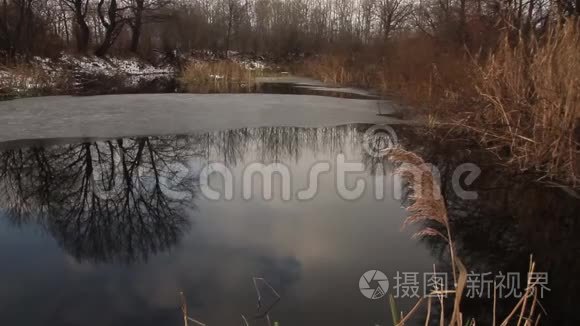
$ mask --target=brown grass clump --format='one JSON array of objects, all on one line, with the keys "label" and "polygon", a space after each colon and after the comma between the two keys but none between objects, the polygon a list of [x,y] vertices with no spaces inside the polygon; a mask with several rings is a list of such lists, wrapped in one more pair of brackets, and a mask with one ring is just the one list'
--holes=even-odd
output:
[{"label": "brown grass clump", "polygon": [[401,101],[418,106],[439,106],[441,102],[455,101],[467,92],[473,93],[473,89],[466,89],[465,85],[473,84],[471,79],[473,75],[469,64],[471,59],[464,51],[445,44],[440,44],[428,37],[417,36],[398,40],[383,49],[370,49],[366,52],[354,54],[341,54],[323,55],[307,59],[302,66],[298,69],[298,73],[307,75],[333,85],[340,85],[353,86],[373,89],[382,95],[396,98]]},{"label": "brown grass clump", "polygon": [[368,63],[361,65],[356,62],[357,58],[347,55],[336,54],[338,55],[323,55],[306,60],[300,70],[301,73],[311,76],[331,85],[345,85],[352,86],[371,87],[375,81],[376,77],[373,70],[377,66]]},{"label": "brown grass clump", "polygon": [[499,48],[480,70],[477,87],[484,106],[482,110],[476,112],[467,120],[473,129],[481,132],[483,141],[492,145],[496,148],[509,148],[510,155],[509,160],[523,170],[532,169],[544,172],[547,176],[566,181],[577,185],[580,180],[580,143],[577,135],[580,115],[580,36],[578,23],[569,22],[551,28],[542,38],[531,37],[528,41],[520,38],[513,47],[506,36]]},{"label": "brown grass clump", "polygon": [[215,93],[238,92],[248,91],[254,86],[256,77],[259,72],[247,68],[240,64],[230,60],[225,60],[202,62],[193,60],[185,68],[180,80],[186,91],[193,93]]},{"label": "brown grass clump", "polygon": [[373,89],[382,94],[419,108],[418,113],[428,115],[434,126],[454,127],[456,131],[473,136],[513,167],[521,171],[541,172],[545,177],[580,187],[580,72],[580,23],[573,20],[551,26],[545,33],[513,39],[508,33],[489,54],[471,56],[465,48],[459,48],[428,38],[417,36],[394,41],[385,48],[372,54],[367,53],[317,56],[306,61],[300,72],[332,84],[364,87]]}]

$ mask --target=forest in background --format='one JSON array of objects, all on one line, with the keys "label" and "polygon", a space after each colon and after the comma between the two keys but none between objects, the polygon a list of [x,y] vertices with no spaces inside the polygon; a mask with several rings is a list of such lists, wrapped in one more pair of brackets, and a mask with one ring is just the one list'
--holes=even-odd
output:
[{"label": "forest in background", "polygon": [[550,24],[563,19],[580,15],[580,0],[301,0],[0,0],[0,48],[5,58],[21,55],[56,56],[63,50],[102,56],[111,53],[139,53],[145,56],[156,50],[179,50],[185,52],[195,49],[226,53],[230,50],[263,54],[268,53],[278,56],[335,51],[359,51],[364,47],[386,50],[394,44],[410,39],[423,38],[447,45],[454,44],[472,51],[488,50],[496,45],[502,31],[544,33]]}]

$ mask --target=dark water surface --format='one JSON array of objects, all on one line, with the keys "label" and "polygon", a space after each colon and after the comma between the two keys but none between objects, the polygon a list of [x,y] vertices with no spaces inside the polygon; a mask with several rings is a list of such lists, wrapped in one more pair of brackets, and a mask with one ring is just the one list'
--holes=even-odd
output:
[{"label": "dark water surface", "polygon": [[[391,279],[398,272],[418,272],[450,270],[444,243],[438,239],[412,240],[412,230],[400,231],[406,213],[395,197],[391,164],[369,157],[363,148],[362,135],[368,124],[321,128],[296,128],[288,127],[240,129],[183,136],[143,137],[63,144],[11,144],[0,153],[0,319],[4,325],[182,325],[178,293],[184,291],[191,317],[210,325],[240,325],[244,314],[252,325],[267,325],[266,319],[253,319],[265,312],[281,325],[392,325],[387,301],[365,299],[359,289],[359,279],[365,271],[379,269]],[[559,188],[548,188],[523,176],[511,175],[470,150],[470,144],[433,141],[421,131],[401,126],[396,128],[403,144],[439,167],[458,253],[470,270],[481,272],[526,272],[530,253],[534,253],[539,268],[550,273],[550,291],[543,304],[550,315],[542,319],[553,325],[576,324],[575,308],[579,267],[579,200]],[[251,200],[243,199],[243,171],[253,163],[282,163],[290,171],[291,200],[282,199],[281,178],[275,178],[273,200],[264,199],[262,185],[251,187]],[[209,200],[200,189],[200,173],[209,162],[221,162],[231,170],[234,181],[233,199]],[[484,174],[468,189],[477,191],[480,199],[473,201],[460,200],[451,190],[450,174],[458,164],[477,161]],[[357,179],[366,182],[366,192],[356,200],[345,200],[337,190],[337,158],[341,153],[350,162],[362,162],[366,170],[349,176],[346,183],[353,188]],[[330,163],[331,171],[320,176],[316,195],[309,200],[300,200],[296,193],[306,187],[311,167],[321,162]],[[475,316],[482,325],[490,324],[491,300],[464,300],[464,313]],[[259,308],[253,277],[263,278],[281,296],[279,301],[264,281],[256,283],[263,299]],[[378,198],[374,187],[378,176],[384,187],[384,198]],[[210,177],[212,187],[226,191],[219,176]],[[408,312],[415,300],[400,299],[399,308]],[[498,313],[506,314],[512,301],[501,302]],[[413,323],[425,323],[419,316]]]}]

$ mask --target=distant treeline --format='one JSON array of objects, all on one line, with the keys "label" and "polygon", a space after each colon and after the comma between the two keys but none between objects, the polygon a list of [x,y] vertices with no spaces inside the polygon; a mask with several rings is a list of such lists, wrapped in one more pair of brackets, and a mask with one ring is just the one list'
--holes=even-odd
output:
[{"label": "distant treeline", "polygon": [[0,0],[0,50],[5,58],[34,55],[53,56],[64,50],[103,56],[111,52],[132,52],[147,56],[156,51],[165,51],[201,49],[224,53],[231,50],[279,55],[302,53],[313,53],[336,48],[351,50],[364,45],[380,45],[406,35],[419,33],[448,42],[456,42],[476,49],[494,43],[499,30],[542,30],[551,22],[567,17],[580,15],[580,0],[302,0]]}]

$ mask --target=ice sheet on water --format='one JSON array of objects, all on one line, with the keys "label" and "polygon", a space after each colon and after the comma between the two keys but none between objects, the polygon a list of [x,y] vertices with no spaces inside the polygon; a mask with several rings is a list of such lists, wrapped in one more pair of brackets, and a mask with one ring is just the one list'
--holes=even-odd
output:
[{"label": "ice sheet on water", "polygon": [[149,135],[187,134],[199,131],[207,131],[267,126],[282,126],[305,127],[332,126],[356,123],[396,122],[396,119],[377,115],[381,109],[383,113],[394,111],[392,104],[377,100],[361,100],[303,95],[252,94],[144,94],[140,95],[114,95],[81,97],[59,96],[31,98],[0,102],[0,121],[4,122],[5,127],[0,130],[0,142],[19,139],[60,138],[108,138]]}]

